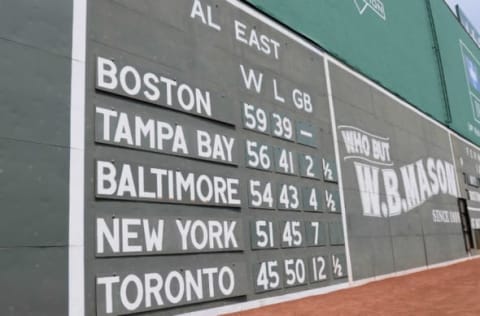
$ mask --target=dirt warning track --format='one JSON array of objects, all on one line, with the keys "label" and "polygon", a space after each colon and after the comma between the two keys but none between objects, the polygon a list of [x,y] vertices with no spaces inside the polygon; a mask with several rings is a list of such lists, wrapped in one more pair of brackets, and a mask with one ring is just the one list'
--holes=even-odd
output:
[{"label": "dirt warning track", "polygon": [[361,286],[328,294],[270,306],[230,315],[246,316],[293,315],[380,315],[480,315],[480,258],[453,265],[371,283]]}]

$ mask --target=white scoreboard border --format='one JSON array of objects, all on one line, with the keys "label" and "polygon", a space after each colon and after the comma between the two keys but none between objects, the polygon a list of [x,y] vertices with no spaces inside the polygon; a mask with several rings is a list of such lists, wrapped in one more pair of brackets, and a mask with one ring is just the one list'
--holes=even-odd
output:
[{"label": "white scoreboard border", "polygon": [[69,186],[69,225],[68,270],[68,316],[85,316],[85,303],[84,242],[84,186],[85,140],[85,108],[86,36],[87,14],[87,0],[73,0],[72,44],[71,61],[70,124],[70,149]]}]

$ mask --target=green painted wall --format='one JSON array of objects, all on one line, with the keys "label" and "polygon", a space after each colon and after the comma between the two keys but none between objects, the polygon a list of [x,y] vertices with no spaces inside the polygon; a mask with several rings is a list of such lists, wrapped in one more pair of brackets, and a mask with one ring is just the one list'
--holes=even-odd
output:
[{"label": "green painted wall", "polygon": [[68,201],[70,92],[73,0],[14,1],[0,1],[0,210],[2,216],[0,222],[0,282],[2,289],[0,297],[0,316],[51,316],[68,315]]},{"label": "green painted wall", "polygon": [[471,140],[476,144],[480,144],[480,50],[472,39],[458,22],[456,18],[445,4],[440,1],[434,1],[430,0],[438,38],[443,68],[445,73],[445,77],[452,116],[452,121],[450,127],[465,137]]},{"label": "green painted wall", "polygon": [[[433,48],[433,39],[425,1],[415,0],[383,0],[385,20],[369,6],[361,15],[357,3],[362,8],[368,1],[360,0],[350,1],[326,0],[247,0],[252,4],[318,44],[332,54],[358,70],[417,107],[440,121],[447,121],[438,67]],[[443,1],[437,1],[439,5],[446,7]]]}]

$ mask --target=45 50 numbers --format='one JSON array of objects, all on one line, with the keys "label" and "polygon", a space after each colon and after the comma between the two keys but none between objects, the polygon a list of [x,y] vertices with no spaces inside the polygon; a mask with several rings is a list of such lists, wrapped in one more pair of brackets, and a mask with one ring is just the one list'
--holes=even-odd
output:
[{"label": "45 50 numbers", "polygon": [[[291,287],[325,281],[330,278],[329,268],[329,256],[325,255],[315,255],[315,256],[304,258],[292,258],[264,261],[254,265],[255,289],[256,293],[271,291],[283,288]],[[340,265],[338,260],[332,263],[332,274],[335,279],[340,269],[345,269],[345,267]],[[332,261],[337,255],[331,255]]]}]

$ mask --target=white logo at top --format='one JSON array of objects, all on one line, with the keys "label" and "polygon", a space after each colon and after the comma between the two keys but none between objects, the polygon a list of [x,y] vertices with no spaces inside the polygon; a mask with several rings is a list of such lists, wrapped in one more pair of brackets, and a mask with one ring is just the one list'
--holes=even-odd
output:
[{"label": "white logo at top", "polygon": [[477,86],[479,80],[477,70],[475,66],[471,60],[467,60],[468,67],[467,65],[469,75],[473,85],[476,87],[476,84]]},{"label": "white logo at top", "polygon": [[386,20],[386,17],[384,5],[382,1],[380,0],[353,0],[361,16],[368,8],[369,8],[373,10],[378,16],[384,20]]}]

